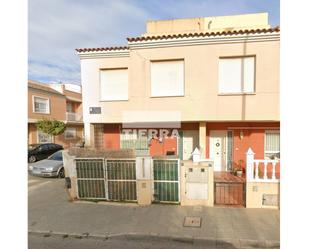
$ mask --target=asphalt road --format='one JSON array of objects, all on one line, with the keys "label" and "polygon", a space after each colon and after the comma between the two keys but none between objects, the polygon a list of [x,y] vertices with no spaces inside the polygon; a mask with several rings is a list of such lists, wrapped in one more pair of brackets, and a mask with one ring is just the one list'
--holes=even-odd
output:
[{"label": "asphalt road", "polygon": [[228,243],[224,242],[219,243],[215,241],[203,242],[196,244],[191,241],[175,241],[160,239],[155,239],[118,238],[111,238],[107,239],[101,238],[87,238],[75,237],[63,235],[29,234],[28,241],[28,248],[31,249],[80,249],[124,249],[122,248],[131,249],[194,249],[235,249],[235,247]]},{"label": "asphalt road", "polygon": [[35,192],[39,189],[44,187],[45,186],[52,184],[53,185],[58,183],[55,182],[64,181],[63,179],[53,178],[44,178],[33,176],[29,174],[28,177],[28,195],[29,195]]}]

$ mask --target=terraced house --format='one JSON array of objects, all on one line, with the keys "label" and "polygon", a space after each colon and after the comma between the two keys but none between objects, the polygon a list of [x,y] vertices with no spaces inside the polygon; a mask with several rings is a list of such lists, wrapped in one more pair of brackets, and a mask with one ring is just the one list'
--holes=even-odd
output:
[{"label": "terraced house", "polygon": [[[80,142],[83,138],[82,102],[81,87],[77,85],[69,84],[46,84],[30,80],[28,82],[28,143],[30,144],[55,142],[62,145],[66,148],[74,145]],[[39,120],[44,118],[49,119],[54,119],[62,121],[66,123],[67,127],[63,134],[53,137],[38,130],[35,124]]]},{"label": "terraced house", "polygon": [[[202,158],[209,158],[213,160],[213,168],[215,172],[230,172],[241,167],[250,179],[257,178],[258,169],[265,176],[277,181],[279,176],[279,164],[263,163],[267,160],[278,160],[280,156],[279,75],[279,62],[280,32],[279,27],[270,27],[267,13],[156,21],[148,21],[146,33],[140,36],[127,39],[127,45],[122,47],[85,48],[77,49],[81,64],[81,78],[83,89],[83,111],[86,145],[101,149],[133,148],[137,154],[156,156],[174,156],[184,161],[191,159],[195,147],[200,150]],[[255,161],[250,172],[246,172],[248,151],[259,161]]]}]

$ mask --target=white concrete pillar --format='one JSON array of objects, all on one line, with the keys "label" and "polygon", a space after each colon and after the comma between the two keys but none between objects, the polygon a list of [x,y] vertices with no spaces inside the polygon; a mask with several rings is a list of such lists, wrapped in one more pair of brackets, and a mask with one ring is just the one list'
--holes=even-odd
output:
[{"label": "white concrete pillar", "polygon": [[199,143],[201,155],[201,158],[206,158],[206,129],[207,131],[206,126],[206,122],[199,122]]},{"label": "white concrete pillar", "polygon": [[249,182],[253,181],[253,177],[254,163],[254,156],[255,154],[251,148],[250,147],[246,153],[246,178],[248,182]]},{"label": "white concrete pillar", "polygon": [[90,123],[84,123],[84,130],[85,142],[85,146],[88,147],[93,147],[94,145],[94,126]]}]

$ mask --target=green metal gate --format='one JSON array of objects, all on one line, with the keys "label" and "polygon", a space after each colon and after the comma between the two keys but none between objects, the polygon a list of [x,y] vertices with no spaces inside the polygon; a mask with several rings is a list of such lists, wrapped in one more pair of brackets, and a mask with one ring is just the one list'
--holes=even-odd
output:
[{"label": "green metal gate", "polygon": [[126,201],[137,201],[136,186],[136,163],[135,159],[133,160],[123,159],[125,160],[119,159],[107,159],[106,162],[107,172],[108,198],[109,200]]},{"label": "green metal gate", "polygon": [[78,196],[81,199],[106,199],[106,177],[104,163],[104,159],[98,159],[93,158],[89,159],[75,159],[76,165],[77,182]]},{"label": "green metal gate", "polygon": [[164,202],[179,203],[180,199],[179,180],[180,176],[179,175],[179,163],[180,163],[179,159],[164,159],[160,160],[155,158],[153,161],[153,166],[154,188],[154,192],[155,202]]},{"label": "green metal gate", "polygon": [[75,159],[77,180],[78,198],[81,199],[106,200],[119,201],[137,201],[136,186],[136,163],[135,159],[108,159],[104,160],[103,158],[84,158],[82,159]]}]

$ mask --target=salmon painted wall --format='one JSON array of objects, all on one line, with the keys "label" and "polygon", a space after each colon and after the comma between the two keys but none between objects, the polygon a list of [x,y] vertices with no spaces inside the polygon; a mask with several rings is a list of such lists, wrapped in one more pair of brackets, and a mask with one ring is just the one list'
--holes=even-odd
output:
[{"label": "salmon painted wall", "polygon": [[[178,154],[177,147],[177,139],[175,138],[164,138],[161,144],[158,140],[152,140],[150,147],[150,155],[153,156],[161,156],[166,155],[168,151],[173,151],[175,154],[176,155]],[[180,130],[179,128],[178,131],[181,130],[199,130],[199,123],[183,123],[182,122]]]},{"label": "salmon painted wall", "polygon": [[[248,129],[229,129],[233,131],[233,162],[238,163],[240,159],[244,161],[243,166],[245,166],[246,159],[245,154],[250,146],[255,153],[255,158],[264,158],[264,143],[265,131],[264,127],[277,129],[281,126],[279,122],[266,123],[248,122],[227,122],[225,123],[207,123],[206,142],[206,157],[209,157],[210,135],[209,135],[211,130],[228,130],[228,128],[239,127],[248,127]],[[104,124],[104,148],[109,149],[120,149],[120,138],[121,124]],[[175,151],[176,156],[178,154],[177,147],[177,138],[166,138],[161,142],[156,139],[152,140],[149,148],[151,156],[159,156],[166,155],[167,151]],[[182,123],[180,130],[199,130],[199,123]],[[243,131],[243,139],[240,138],[240,131]],[[259,127],[256,129],[253,127]]]},{"label": "salmon painted wall", "polygon": [[[260,159],[264,159],[264,147],[265,129],[262,128],[266,126],[268,131],[270,127],[271,128],[277,129],[281,126],[279,122],[267,123],[243,122],[241,123],[207,123],[206,142],[206,157],[209,157],[210,137],[210,130],[228,130],[229,127],[233,132],[233,158],[234,166],[240,161],[238,160],[243,160],[243,167],[245,167],[246,157],[245,153],[246,153],[249,147],[251,147],[255,154],[255,158]],[[231,129],[234,127],[245,127],[242,129]],[[243,139],[240,138],[240,134],[241,130],[243,133]],[[255,129],[255,127],[259,127]]]},{"label": "salmon painted wall", "polygon": [[107,149],[120,149],[120,131],[121,125],[119,124],[104,124],[104,133],[103,140],[104,148]]},{"label": "salmon painted wall", "polygon": [[193,123],[181,123],[181,130],[199,130],[199,124],[197,121],[196,123],[192,122]]},{"label": "salmon painted wall", "polygon": [[[161,156],[166,155],[168,151],[174,152],[175,155],[177,155],[177,138],[167,137],[162,139],[162,142],[161,142],[157,139],[152,139],[150,144],[149,151],[150,155],[153,156]],[[157,129],[158,131],[158,135],[159,133],[159,129]],[[170,129],[170,133],[171,135],[171,131]]]},{"label": "salmon painted wall", "polygon": [[[28,88],[28,118],[31,119],[35,119],[50,118],[60,120],[66,120],[66,115],[65,117],[66,109],[66,101],[65,96],[64,96],[60,94],[55,94],[31,88]],[[33,109],[33,96],[49,99],[50,113],[46,114],[39,113],[35,113]]]},{"label": "salmon painted wall", "polygon": [[[161,143],[158,139],[152,139],[150,144],[149,151],[151,156],[160,156],[165,155],[169,151],[173,151],[177,156],[177,139],[175,138],[171,138],[167,137],[169,138],[164,138]],[[104,134],[103,138],[104,148],[107,149],[120,149],[120,131],[122,127],[121,124],[104,124]],[[159,128],[158,130],[157,128],[158,132],[159,134]],[[138,129],[142,129],[144,128],[140,128]]]}]

